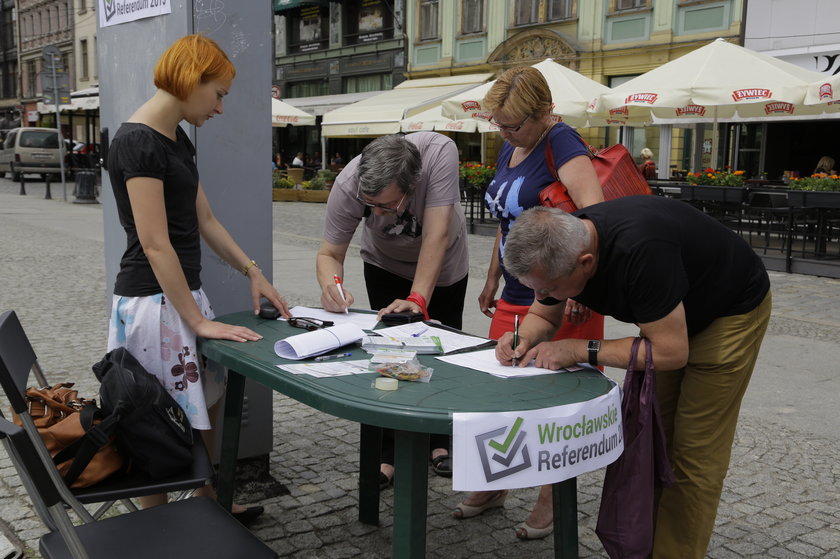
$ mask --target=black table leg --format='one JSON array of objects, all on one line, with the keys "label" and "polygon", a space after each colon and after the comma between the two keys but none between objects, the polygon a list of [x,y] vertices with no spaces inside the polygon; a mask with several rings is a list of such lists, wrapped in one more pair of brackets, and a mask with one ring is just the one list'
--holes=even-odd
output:
[{"label": "black table leg", "polygon": [[395,434],[395,466],[394,521],[392,549],[394,558],[425,559],[428,475],[429,433],[410,432],[397,430]]},{"label": "black table leg", "polygon": [[379,486],[378,477],[380,461],[382,433],[382,428],[361,423],[360,428],[359,482],[359,521],[366,524],[379,525]]},{"label": "black table leg", "polygon": [[572,478],[552,485],[552,494],[554,526],[554,540],[555,558],[561,559],[578,559],[578,551],[577,503],[576,498],[576,478]]},{"label": "black table leg", "polygon": [[226,510],[230,511],[233,500],[235,472],[238,454],[241,423],[241,417],[245,383],[245,377],[229,369],[226,389],[219,469],[217,487],[217,500]]}]

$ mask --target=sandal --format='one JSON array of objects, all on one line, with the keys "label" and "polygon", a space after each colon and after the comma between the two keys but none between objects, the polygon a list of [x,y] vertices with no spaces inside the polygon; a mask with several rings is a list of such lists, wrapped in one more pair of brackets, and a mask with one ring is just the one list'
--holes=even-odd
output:
[{"label": "sandal", "polygon": [[382,491],[386,489],[392,485],[393,481],[393,477],[389,477],[384,473],[380,471],[378,479],[379,485],[379,490]]},{"label": "sandal", "polygon": [[451,456],[448,454],[443,454],[431,459],[434,472],[441,477],[452,478],[452,467]]},{"label": "sandal", "polygon": [[521,523],[515,527],[516,537],[523,540],[531,540],[542,539],[552,534],[554,525],[553,520],[546,528],[536,528],[532,527],[525,522]]},{"label": "sandal", "polygon": [[464,519],[476,516],[492,508],[503,507],[506,498],[508,494],[507,490],[497,492],[497,494],[482,505],[474,506],[465,504],[464,501],[458,504],[452,514],[452,516],[458,519]]}]

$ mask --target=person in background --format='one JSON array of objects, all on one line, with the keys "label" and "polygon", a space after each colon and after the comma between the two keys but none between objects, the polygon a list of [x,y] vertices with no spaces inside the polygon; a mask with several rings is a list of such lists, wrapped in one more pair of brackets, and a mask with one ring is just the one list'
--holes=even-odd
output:
[{"label": "person in background", "polygon": [[280,170],[287,168],[287,166],[283,160],[282,154],[279,151],[275,156],[274,161],[275,169]]},{"label": "person in background", "polygon": [[304,165],[304,156],[303,152],[297,152],[291,164],[291,166],[296,167],[303,167]]},{"label": "person in background", "polygon": [[[603,192],[590,159],[587,147],[578,133],[566,124],[554,122],[551,116],[552,96],[545,79],[539,71],[531,67],[516,67],[508,70],[498,78],[484,98],[484,103],[505,142],[498,155],[496,175],[487,188],[485,202],[491,214],[498,218],[500,223],[485,285],[479,297],[480,311],[492,318],[489,335],[493,340],[513,330],[514,316],[524,316],[534,299],[534,291],[506,272],[503,262],[508,232],[524,210],[538,205],[541,190],[555,181],[546,157],[547,142],[552,152],[557,174],[576,206],[580,208],[603,201]],[[566,308],[566,322],[557,334],[558,338],[599,339],[603,337],[603,318],[569,298]],[[551,485],[542,488],[537,502],[528,519],[517,527],[516,534],[520,539],[537,539],[549,535],[553,531]],[[490,508],[503,506],[507,493],[503,491],[474,492],[455,508],[453,515],[457,518],[466,518],[478,515]],[[506,281],[500,298],[495,299],[502,275]]]},{"label": "person in background", "polygon": [[[519,328],[519,344],[512,348],[513,334],[506,333],[496,346],[496,358],[503,364],[529,365],[557,370],[580,362],[626,369],[634,337],[605,340],[552,340],[553,333],[564,322],[564,302],[572,296],[594,310],[639,327],[639,335],[650,340],[658,401],[670,461],[677,483],[655,493],[653,559],[705,559],[730,458],[741,402],[751,377],[771,314],[770,280],[760,257],[739,234],[685,202],[654,196],[629,196],[590,206],[568,214],[553,208],[534,208],[525,212],[510,233],[504,262],[510,273],[535,290],[536,299]],[[635,363],[636,369],[645,369],[644,344]],[[629,507],[623,514],[635,514]]]},{"label": "person in background", "polygon": [[835,161],[832,157],[828,156],[822,156],[818,162],[817,165],[812,174],[819,174],[823,173],[829,175],[833,175],[837,174],[836,170],[834,169]]},{"label": "person in background", "polygon": [[645,179],[649,180],[657,178],[656,162],[653,159],[653,151],[646,147],[641,150],[640,155],[642,159],[642,163],[639,167]]},{"label": "person in background", "polygon": [[[201,285],[201,240],[222,259],[245,276],[249,285],[254,313],[258,313],[261,296],[269,300],[286,318],[290,315],[285,301],[214,215],[201,184],[195,162],[195,148],[179,122],[201,127],[210,119],[223,113],[223,99],[230,92],[235,74],[234,66],[215,42],[201,35],[190,35],[177,40],[160,56],[153,74],[157,92],[120,126],[110,146],[107,166],[120,219],[127,236],[127,245],[115,282],[107,348],[125,347],[169,391],[185,412],[193,428],[201,430],[208,448],[213,455],[216,405],[224,394],[225,372],[205,365],[197,353],[196,338],[224,339],[238,342],[257,341],[263,337],[248,328],[217,322]],[[234,504],[233,514],[245,523],[262,514],[262,507],[245,508]],[[140,498],[143,507],[166,502],[166,494]],[[195,494],[214,495],[212,486],[197,490]]]},{"label": "person in background", "polygon": [[[431,132],[420,132],[403,136],[398,134],[379,137],[366,146],[360,156],[352,159],[336,178],[327,203],[323,240],[317,256],[316,273],[322,291],[321,302],[324,309],[341,313],[355,302],[350,286],[344,285],[342,298],[333,277],[342,278],[347,250],[357,226],[364,220],[360,254],[364,262],[365,285],[371,308],[379,311],[378,316],[394,312],[420,313],[445,325],[460,329],[468,278],[468,263],[466,221],[460,202],[458,156],[454,141],[440,134]],[[430,434],[431,463],[436,474],[446,477],[452,476],[449,435]],[[384,429],[380,473],[380,488],[385,488],[392,482],[394,474],[394,431]]]}]

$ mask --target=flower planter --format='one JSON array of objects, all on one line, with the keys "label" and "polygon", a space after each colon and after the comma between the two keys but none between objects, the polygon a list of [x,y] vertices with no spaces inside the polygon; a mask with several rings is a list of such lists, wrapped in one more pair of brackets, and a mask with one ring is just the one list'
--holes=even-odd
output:
[{"label": "flower planter", "polygon": [[291,189],[272,188],[272,201],[298,201],[299,199],[298,193],[302,191]]},{"label": "flower planter", "polygon": [[840,209],[840,192],[834,191],[818,191],[796,190],[788,190],[788,202],[791,207],[814,208],[821,208]]},{"label": "flower planter", "polygon": [[329,190],[301,190],[297,191],[300,195],[299,201],[308,202],[322,203],[326,202],[330,192]]},{"label": "flower planter", "polygon": [[688,201],[712,201],[734,203],[743,203],[746,197],[747,191],[744,187],[730,186],[696,185],[681,185],[681,199]]}]

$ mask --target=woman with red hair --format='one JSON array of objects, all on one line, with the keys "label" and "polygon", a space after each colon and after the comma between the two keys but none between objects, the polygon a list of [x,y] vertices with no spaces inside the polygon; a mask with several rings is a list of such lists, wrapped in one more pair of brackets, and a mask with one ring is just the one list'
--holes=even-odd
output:
[{"label": "woman with red hair", "polygon": [[[269,300],[285,318],[289,316],[286,302],[213,214],[198,177],[194,146],[180,125],[181,121],[199,127],[223,112],[223,99],[230,90],[236,73],[233,65],[215,41],[201,35],[189,35],[178,40],[162,54],[154,71],[154,84],[159,89],[122,124],[110,145],[107,166],[120,219],[128,238],[115,283],[107,350],[125,346],[151,374],[155,375],[183,408],[193,427],[203,431],[208,448],[213,448],[214,409],[224,392],[225,372],[205,365],[197,355],[196,337],[247,342],[262,338],[250,329],[216,321],[200,281],[202,239],[223,260],[249,280],[254,312],[258,312],[261,296]],[[234,505],[233,514],[244,522],[257,518],[263,508]],[[165,502],[165,494],[140,499],[144,508]],[[195,493],[213,494],[210,486]]]}]

